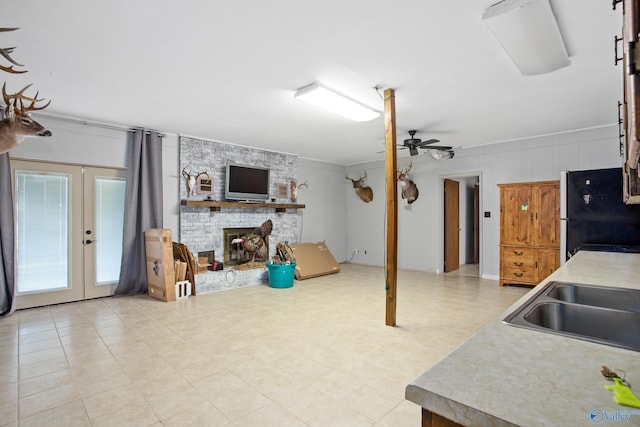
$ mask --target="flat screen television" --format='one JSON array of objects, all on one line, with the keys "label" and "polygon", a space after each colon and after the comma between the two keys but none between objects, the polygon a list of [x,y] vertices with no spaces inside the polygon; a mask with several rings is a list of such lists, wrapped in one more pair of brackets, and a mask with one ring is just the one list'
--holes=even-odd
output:
[{"label": "flat screen television", "polygon": [[225,199],[229,200],[246,201],[266,201],[269,199],[270,179],[270,170],[266,168],[236,164],[229,164],[226,168],[225,195]]}]

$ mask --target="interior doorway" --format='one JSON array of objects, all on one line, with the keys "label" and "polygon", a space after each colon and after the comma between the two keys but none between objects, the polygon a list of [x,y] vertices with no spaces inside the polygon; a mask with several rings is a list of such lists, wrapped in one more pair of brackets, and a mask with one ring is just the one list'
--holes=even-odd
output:
[{"label": "interior doorway", "polygon": [[443,271],[448,274],[477,277],[481,277],[480,264],[481,233],[480,212],[481,201],[480,196],[480,175],[475,175],[449,177],[443,178],[443,204],[444,208],[443,219]]}]

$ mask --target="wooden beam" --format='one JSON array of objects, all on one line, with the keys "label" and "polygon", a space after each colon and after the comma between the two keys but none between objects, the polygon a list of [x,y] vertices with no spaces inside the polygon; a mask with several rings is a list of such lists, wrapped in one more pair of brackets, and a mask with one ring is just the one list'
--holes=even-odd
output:
[{"label": "wooden beam", "polygon": [[397,276],[397,193],[396,174],[397,168],[396,145],[395,91],[387,88],[384,92],[385,118],[386,188],[386,214],[387,212],[386,225],[387,230],[386,237],[386,275],[385,279],[386,299],[386,318],[385,322],[387,326],[396,326],[396,298]]}]

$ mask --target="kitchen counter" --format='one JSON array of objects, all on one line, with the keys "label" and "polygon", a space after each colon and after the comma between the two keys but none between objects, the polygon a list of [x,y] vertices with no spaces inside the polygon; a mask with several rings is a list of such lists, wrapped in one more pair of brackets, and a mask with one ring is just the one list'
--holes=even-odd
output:
[{"label": "kitchen counter", "polygon": [[[527,300],[539,287],[535,287],[507,310],[503,315],[491,322],[434,366],[406,387],[405,398],[423,408],[423,420],[433,413],[466,426],[573,426],[594,424],[597,419],[591,420],[592,413],[595,418],[604,412],[613,416],[626,414],[630,416],[628,425],[640,425],[640,410],[616,404],[612,399],[613,393],[603,387],[609,383],[600,373],[601,366],[605,365],[616,371],[624,371],[636,394],[640,394],[640,356],[639,352],[512,326],[501,322],[504,317]],[[640,288],[640,254],[581,251],[539,285],[554,280],[617,287]],[[450,317],[455,323],[455,313]]]}]

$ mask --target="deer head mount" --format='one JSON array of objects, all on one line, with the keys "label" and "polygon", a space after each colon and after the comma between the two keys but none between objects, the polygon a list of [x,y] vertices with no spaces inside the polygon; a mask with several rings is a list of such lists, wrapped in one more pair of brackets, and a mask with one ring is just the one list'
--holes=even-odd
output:
[{"label": "deer head mount", "polygon": [[410,160],[407,169],[403,170],[397,171],[397,180],[401,187],[401,194],[402,198],[406,200],[408,204],[412,204],[418,197],[419,193],[418,189],[415,183],[409,178],[408,174],[412,167],[412,163]]},{"label": "deer head mount", "polygon": [[208,176],[207,170],[202,172],[198,172],[197,175],[193,175],[191,171],[188,172],[186,171],[187,167],[182,169],[182,176],[185,178],[186,184],[187,197],[191,196],[195,192],[196,186],[197,181],[199,177],[204,175]]},{"label": "deer head mount", "polygon": [[366,203],[372,202],[373,198],[373,192],[371,187],[363,187],[362,183],[367,176],[366,170],[363,176],[356,180],[352,179],[347,176],[344,178],[351,180],[354,189],[359,198]]},{"label": "deer head mount", "polygon": [[[16,62],[10,55],[16,47],[11,47],[9,48],[0,48],[0,55],[3,57],[13,65],[8,66],[4,66],[0,64],[0,70],[10,73],[15,74],[27,73],[27,70],[16,70],[12,67],[17,66],[22,67],[23,65]],[[0,32],[5,32],[17,30],[19,28],[0,28]]]},{"label": "deer head mount", "polygon": [[51,101],[40,107],[36,107],[35,103],[43,101],[43,99],[38,99],[38,91],[33,98],[24,95],[24,93],[31,85],[25,87],[17,93],[11,95],[6,93],[6,82],[2,88],[2,92],[3,100],[6,105],[5,111],[5,118],[0,121],[0,154],[7,152],[21,143],[24,137],[33,136],[42,136],[47,137],[52,135],[51,132],[30,117],[29,112],[34,111],[41,110],[47,107]]},{"label": "deer head mount", "polygon": [[303,187],[307,187],[308,189],[308,184],[306,180],[303,184],[296,185],[296,181],[292,180],[290,183],[291,197],[291,201],[295,203],[297,200],[298,194],[298,190]]}]

